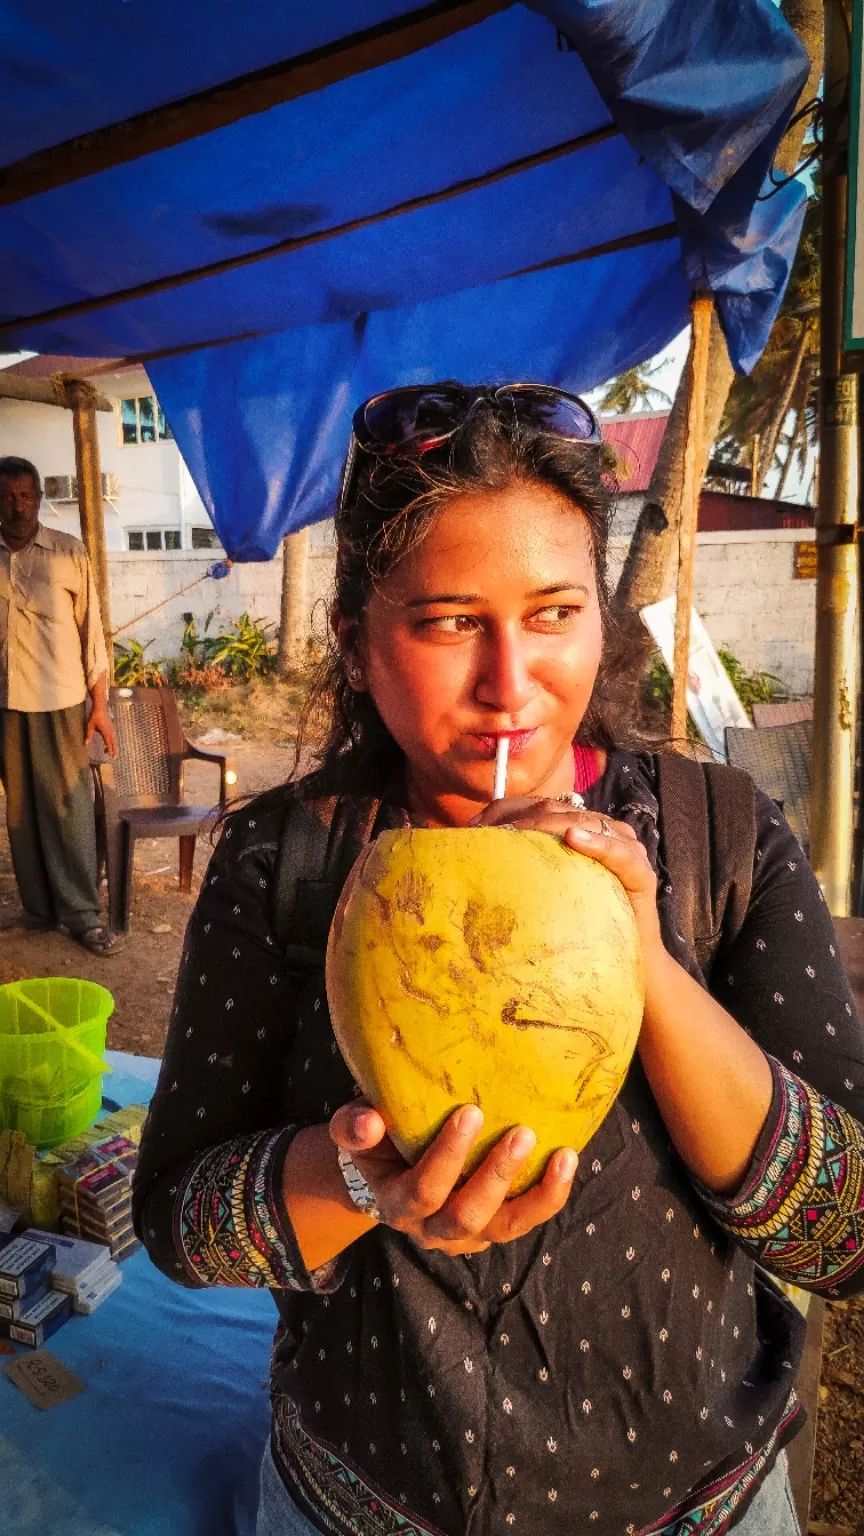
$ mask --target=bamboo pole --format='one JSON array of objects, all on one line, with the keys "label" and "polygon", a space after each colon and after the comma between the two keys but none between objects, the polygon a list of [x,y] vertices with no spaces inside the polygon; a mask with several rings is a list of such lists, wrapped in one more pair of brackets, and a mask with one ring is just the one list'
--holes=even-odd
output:
[{"label": "bamboo pole", "polygon": [[855,539],[859,470],[857,421],[858,381],[856,374],[844,372],[842,344],[846,229],[849,46],[841,0],[825,0],[825,153],[823,157],[819,495],[816,516],[817,570],[812,767],[811,862],[833,916],[849,915],[853,842],[854,754],[858,672],[857,643],[857,548]]},{"label": "bamboo pole", "polygon": [[113,649],[111,627],[108,573],[102,492],[101,467],[96,418],[96,391],[83,380],[65,379],[64,384],[67,403],[72,412],[79,508],[82,536],[95,578],[108,657],[109,683],[113,680]]},{"label": "bamboo pole", "polygon": [[694,579],[695,543],[701,482],[702,444],[709,347],[713,302],[710,295],[696,294],[691,301],[691,343],[688,363],[690,376],[684,470],[684,485],[679,537],[674,646],[671,736],[677,750],[685,750],[687,737],[687,706],[686,695],[689,664],[691,611]]},{"label": "bamboo pole", "polygon": [[307,592],[308,586],[309,528],[305,528],[285,536],[283,543],[283,573],[277,667],[282,677],[302,667],[305,659],[308,634]]},{"label": "bamboo pole", "polygon": [[759,494],[760,436],[758,432],[753,435],[751,454],[751,470],[750,493],[751,497],[756,498]]}]

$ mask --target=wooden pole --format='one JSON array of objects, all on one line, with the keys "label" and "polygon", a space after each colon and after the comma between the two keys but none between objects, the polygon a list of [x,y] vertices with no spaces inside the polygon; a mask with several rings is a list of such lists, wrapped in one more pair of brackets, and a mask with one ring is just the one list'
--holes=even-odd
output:
[{"label": "wooden pole", "polygon": [[283,543],[283,571],[277,667],[280,675],[284,676],[302,667],[305,660],[309,617],[307,611],[309,539],[309,529],[305,528],[285,536]]},{"label": "wooden pole", "polygon": [[689,667],[690,625],[694,576],[695,544],[701,483],[702,443],[710,334],[713,305],[710,295],[694,295],[691,304],[691,339],[689,359],[690,378],[682,508],[680,525],[674,647],[671,733],[673,742],[678,751],[686,750],[687,732],[687,711],[686,692]]},{"label": "wooden pole", "polygon": [[760,433],[755,433],[752,440],[751,461],[751,472],[750,495],[754,498],[758,497],[759,493],[760,436]]},{"label": "wooden pole", "polygon": [[85,381],[67,378],[64,382],[67,403],[72,412],[79,508],[82,536],[95,578],[108,657],[109,683],[113,681],[113,654],[100,456],[96,420],[96,392]]}]

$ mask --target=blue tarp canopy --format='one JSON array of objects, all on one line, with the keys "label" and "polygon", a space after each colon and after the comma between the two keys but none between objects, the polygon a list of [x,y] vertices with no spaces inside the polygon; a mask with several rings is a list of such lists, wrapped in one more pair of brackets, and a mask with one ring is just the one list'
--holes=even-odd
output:
[{"label": "blue tarp canopy", "polygon": [[713,290],[734,364],[747,371],[761,352],[782,295],[799,234],[805,194],[794,182],[778,189],[768,180],[771,160],[808,74],[807,55],[770,0],[537,0],[528,5],[470,0],[411,7],[405,0],[337,0],[295,7],[264,0],[90,0],[82,9],[62,0],[0,0],[0,348],[144,360],[189,468],[230,555],[243,560],[270,558],[285,532],[330,515],[352,409],[368,394],[406,381],[538,379],[583,391],[661,350],[686,324],[691,290]]}]

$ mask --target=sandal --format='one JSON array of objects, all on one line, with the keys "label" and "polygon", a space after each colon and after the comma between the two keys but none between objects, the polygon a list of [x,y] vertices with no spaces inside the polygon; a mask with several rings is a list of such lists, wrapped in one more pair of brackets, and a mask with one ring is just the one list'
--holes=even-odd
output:
[{"label": "sandal", "polygon": [[101,957],[109,957],[118,953],[123,949],[125,941],[113,933],[106,927],[99,926],[84,931],[78,934],[69,935],[90,952]]}]

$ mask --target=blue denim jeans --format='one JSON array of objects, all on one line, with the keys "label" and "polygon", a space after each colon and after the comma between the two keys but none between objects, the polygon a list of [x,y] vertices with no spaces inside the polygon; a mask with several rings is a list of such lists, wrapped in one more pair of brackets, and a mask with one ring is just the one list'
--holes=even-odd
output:
[{"label": "blue denim jeans", "polygon": [[[744,1518],[734,1529],[736,1536],[801,1536],[795,1513],[790,1487],[785,1453],[781,1453]],[[256,1532],[256,1536],[317,1536],[316,1530],[290,1497],[275,1466],[268,1446],[263,1459],[261,1471],[261,1492]]]}]

